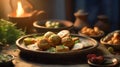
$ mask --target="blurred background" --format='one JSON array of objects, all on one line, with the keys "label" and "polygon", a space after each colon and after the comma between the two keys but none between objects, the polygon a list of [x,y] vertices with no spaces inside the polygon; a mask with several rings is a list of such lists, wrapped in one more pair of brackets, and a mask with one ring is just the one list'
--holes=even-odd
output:
[{"label": "blurred background", "polygon": [[[111,25],[111,31],[113,30],[120,29],[120,25],[119,21],[120,23],[119,17],[120,19],[120,9],[119,11],[120,5],[120,1],[118,0],[21,0],[22,2],[22,4],[24,8],[29,8],[26,10],[30,11],[28,10],[43,10],[48,14],[48,18],[51,19],[58,19],[69,20],[73,22],[74,24],[75,18],[74,13],[79,10],[83,10],[88,13],[88,21],[90,25],[94,25],[97,21],[97,16],[103,14],[101,15],[106,15],[108,18],[109,22]],[[9,14],[16,9],[17,5],[17,0],[0,0],[0,18],[7,19],[8,19],[8,14]]]}]

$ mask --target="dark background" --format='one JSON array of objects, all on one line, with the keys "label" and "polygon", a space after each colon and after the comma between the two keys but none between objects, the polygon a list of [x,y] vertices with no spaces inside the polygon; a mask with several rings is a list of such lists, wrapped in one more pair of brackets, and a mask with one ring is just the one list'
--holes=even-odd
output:
[{"label": "dark background", "polygon": [[[119,17],[120,19],[120,9],[119,11],[120,7],[120,1],[118,0],[73,0],[75,1],[71,0],[71,3],[73,7],[71,10],[73,10],[70,12],[74,12],[73,13],[80,9],[85,10],[83,11],[88,12],[89,16],[88,14],[88,20],[91,25],[94,25],[95,24],[97,20],[97,16],[103,14],[101,15],[106,15],[108,18],[109,22],[111,25],[111,31],[118,29],[120,29],[120,25],[119,21],[120,23]],[[73,15],[72,16],[71,20],[74,21],[75,19]],[[70,20],[70,17],[69,18]]]},{"label": "dark background", "polygon": [[[111,27],[111,31],[115,30],[120,29],[120,25],[119,21],[120,23],[119,17],[120,19],[120,1],[118,0],[22,0],[23,2],[24,3],[25,1],[29,1],[33,6],[34,10],[43,10],[47,12],[49,17],[49,19],[62,19],[69,20],[73,22],[75,21],[75,18],[73,14],[78,10],[81,9],[85,11],[86,13],[87,11],[89,15],[88,16],[88,20],[91,25],[94,25],[95,24],[97,20],[97,16],[101,14],[103,14],[107,16],[108,16],[109,22],[112,26]],[[7,19],[9,18],[7,17],[9,13],[11,13],[12,10],[9,2],[12,1],[12,5],[15,5],[12,7],[16,7],[16,2],[14,2],[18,0],[0,0],[0,18]],[[27,6],[27,4],[22,4],[24,5],[22,6]]]}]

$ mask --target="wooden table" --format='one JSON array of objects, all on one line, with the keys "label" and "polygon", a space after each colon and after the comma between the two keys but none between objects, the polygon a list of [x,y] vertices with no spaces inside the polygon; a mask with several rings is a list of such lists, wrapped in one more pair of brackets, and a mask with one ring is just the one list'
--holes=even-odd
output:
[{"label": "wooden table", "polygon": [[[2,52],[11,54],[15,56],[15,59],[13,61],[14,66],[12,67],[90,67],[87,63],[87,61],[85,60],[81,60],[83,61],[79,60],[83,57],[81,57],[73,61],[65,61],[57,62],[57,59],[56,62],[52,62],[52,60],[48,60],[47,62],[42,62],[45,60],[40,60],[39,62],[37,61],[38,62],[34,61],[28,60],[27,59],[22,57],[20,54],[20,50],[16,48],[15,49],[11,48],[13,49],[9,48],[11,49],[3,50]],[[94,53],[102,55],[112,55],[111,52],[110,54],[108,50],[107,52],[107,50],[103,45],[99,45],[97,49],[92,53]]]}]

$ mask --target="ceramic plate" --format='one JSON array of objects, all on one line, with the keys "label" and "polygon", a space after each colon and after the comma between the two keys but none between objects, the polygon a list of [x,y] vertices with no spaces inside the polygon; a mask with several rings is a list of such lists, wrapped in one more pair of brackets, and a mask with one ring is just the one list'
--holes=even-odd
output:
[{"label": "ceramic plate", "polygon": [[87,44],[91,43],[93,46],[79,50],[71,50],[67,52],[51,52],[36,50],[29,49],[23,44],[23,40],[27,37],[41,36],[44,34],[29,34],[31,35],[26,35],[21,37],[18,39],[17,39],[16,43],[17,47],[21,50],[21,52],[27,55],[28,56],[34,55],[36,57],[43,57],[58,58],[66,58],[78,56],[82,54],[91,52],[92,51],[97,47],[98,47],[98,42],[95,40],[91,38],[83,36],[80,36],[76,34],[71,34],[71,36],[78,37],[79,37],[80,42],[85,43],[89,43]]}]

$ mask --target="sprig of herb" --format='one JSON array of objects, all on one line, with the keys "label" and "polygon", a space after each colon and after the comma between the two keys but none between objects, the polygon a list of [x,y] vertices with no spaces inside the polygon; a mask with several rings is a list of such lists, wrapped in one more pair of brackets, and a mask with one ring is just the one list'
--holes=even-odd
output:
[{"label": "sprig of herb", "polygon": [[17,29],[14,23],[11,22],[3,19],[0,19],[0,42],[2,42],[4,44],[12,44],[16,42],[14,41],[18,40],[16,39],[25,34],[22,30],[21,32],[21,29]]}]

